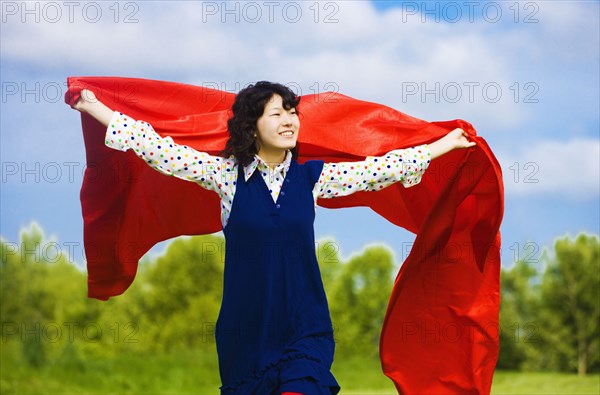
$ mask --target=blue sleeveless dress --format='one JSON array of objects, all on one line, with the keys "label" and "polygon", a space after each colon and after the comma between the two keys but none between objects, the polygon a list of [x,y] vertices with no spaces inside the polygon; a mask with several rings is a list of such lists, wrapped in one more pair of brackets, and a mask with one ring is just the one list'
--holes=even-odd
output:
[{"label": "blue sleeveless dress", "polygon": [[321,172],[324,162],[315,160],[300,164],[292,159],[276,203],[272,198],[260,172],[256,170],[246,182],[242,166],[238,166],[236,190],[228,222],[223,230],[226,242],[223,299],[215,330],[215,334],[222,384],[221,395],[278,395],[284,391],[298,392],[308,395],[335,395],[341,390],[330,370],[333,360],[335,346],[331,319],[315,251],[314,224],[314,202],[311,191]]}]

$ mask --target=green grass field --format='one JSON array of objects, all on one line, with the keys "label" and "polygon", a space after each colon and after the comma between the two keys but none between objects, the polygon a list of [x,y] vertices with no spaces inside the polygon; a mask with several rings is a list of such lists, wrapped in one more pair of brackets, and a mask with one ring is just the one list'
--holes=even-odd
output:
[{"label": "green grass field", "polygon": [[[202,394],[218,394],[219,380],[216,356],[207,356],[196,352],[188,351],[152,356],[124,355],[117,359],[96,358],[83,360],[79,357],[57,358],[37,369],[28,366],[14,344],[2,343],[0,390],[1,394]],[[569,374],[545,373],[527,373],[499,371],[495,373],[492,394],[600,394],[600,375],[590,375],[583,378]],[[341,394],[397,394],[391,381],[381,373],[378,360],[345,359],[335,361],[332,370],[342,388]]]}]

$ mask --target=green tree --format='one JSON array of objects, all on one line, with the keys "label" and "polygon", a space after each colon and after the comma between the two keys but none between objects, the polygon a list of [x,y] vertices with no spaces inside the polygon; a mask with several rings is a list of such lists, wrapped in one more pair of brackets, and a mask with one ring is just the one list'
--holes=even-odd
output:
[{"label": "green tree", "polygon": [[331,312],[333,320],[337,326],[336,340],[338,344],[338,350],[340,354],[355,353],[369,357],[378,357],[379,337],[391,291],[393,285],[392,272],[394,268],[391,252],[386,248],[377,246],[366,249],[362,255],[355,256],[342,266],[341,270],[332,290]]},{"label": "green tree", "polygon": [[538,277],[538,273],[528,261],[519,261],[509,270],[501,269],[500,344],[500,351],[496,368],[503,369],[531,369],[531,361],[538,360],[537,346],[540,341],[539,329],[540,325],[538,313],[539,305],[538,287],[533,283]]},{"label": "green tree", "polygon": [[169,246],[165,254],[160,256],[150,265],[144,278],[139,298],[143,315],[140,319],[140,328],[144,341],[148,348],[166,350],[176,347],[188,347],[214,348],[214,328],[222,298],[223,270],[225,243],[222,237],[205,235],[186,238],[177,238]]},{"label": "green tree", "polygon": [[547,267],[543,277],[541,292],[542,308],[548,335],[548,346],[552,347],[557,359],[556,364],[559,369],[577,370],[579,375],[585,375],[590,365],[596,363],[599,358],[598,351],[600,335],[599,325],[600,319],[600,246],[597,236],[579,234],[574,241],[566,237],[556,240],[554,247],[555,256],[547,260]]},{"label": "green tree", "polygon": [[317,243],[316,253],[324,286],[328,300],[333,297],[332,293],[334,285],[342,270],[342,263],[339,254],[339,246],[335,240],[327,238],[329,239],[320,239]]},{"label": "green tree", "polygon": [[0,314],[2,321],[2,339],[20,342],[24,359],[32,366],[41,367],[46,361],[62,352],[66,342],[70,341],[69,326],[83,314],[90,316],[91,309],[86,308],[85,277],[70,260],[58,241],[45,239],[43,229],[33,222],[29,228],[21,232],[20,241],[16,243],[2,241],[2,258],[0,266]]}]

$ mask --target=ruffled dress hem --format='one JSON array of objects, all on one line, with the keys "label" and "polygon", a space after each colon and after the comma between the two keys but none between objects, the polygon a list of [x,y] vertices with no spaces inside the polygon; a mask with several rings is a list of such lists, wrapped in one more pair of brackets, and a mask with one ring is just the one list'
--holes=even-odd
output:
[{"label": "ruffled dress hem", "polygon": [[228,385],[220,386],[221,395],[280,395],[280,391],[299,392],[308,395],[335,395],[339,393],[340,387],[332,373],[316,358],[307,354],[294,354],[282,358],[267,365],[251,376]]}]

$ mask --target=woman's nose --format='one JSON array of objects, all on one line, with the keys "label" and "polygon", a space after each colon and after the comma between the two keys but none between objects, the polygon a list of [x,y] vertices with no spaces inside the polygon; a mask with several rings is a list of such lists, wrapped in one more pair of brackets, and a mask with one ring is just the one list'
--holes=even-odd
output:
[{"label": "woman's nose", "polygon": [[292,118],[290,114],[286,112],[283,117],[282,120],[283,124],[285,125],[289,125],[291,124]]}]

